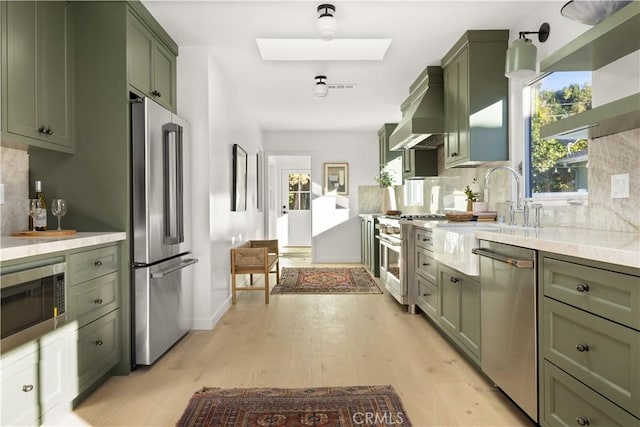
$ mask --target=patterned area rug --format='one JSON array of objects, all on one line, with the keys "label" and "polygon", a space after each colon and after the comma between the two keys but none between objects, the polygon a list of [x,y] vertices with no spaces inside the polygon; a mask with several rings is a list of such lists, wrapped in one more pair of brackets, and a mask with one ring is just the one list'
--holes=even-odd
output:
[{"label": "patterned area rug", "polygon": [[233,389],[205,388],[194,393],[185,411],[176,425],[180,427],[185,426],[224,426],[228,427],[287,426],[393,426],[397,427],[412,426],[399,397],[391,385],[376,386],[332,387],[290,389],[266,388]]},{"label": "patterned area rug", "polygon": [[344,268],[283,268],[280,278],[280,282],[272,289],[271,294],[289,294],[293,293],[314,294],[359,294],[382,293],[375,281],[368,271],[363,267],[348,267]]}]

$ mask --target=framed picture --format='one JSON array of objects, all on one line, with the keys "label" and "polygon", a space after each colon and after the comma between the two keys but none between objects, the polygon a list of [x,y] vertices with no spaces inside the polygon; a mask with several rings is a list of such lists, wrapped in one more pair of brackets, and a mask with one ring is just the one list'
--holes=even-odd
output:
[{"label": "framed picture", "polygon": [[232,211],[245,211],[247,203],[247,153],[237,144],[233,144],[233,156],[232,160],[233,164],[232,173]]},{"label": "framed picture", "polygon": [[349,177],[348,172],[348,163],[324,163],[324,190],[325,194],[347,195],[349,186],[348,181]]}]

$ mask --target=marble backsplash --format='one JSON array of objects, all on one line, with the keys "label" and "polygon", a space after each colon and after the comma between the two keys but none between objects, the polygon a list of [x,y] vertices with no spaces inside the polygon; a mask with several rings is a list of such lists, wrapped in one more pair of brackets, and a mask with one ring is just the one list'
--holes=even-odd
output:
[{"label": "marble backsplash", "polygon": [[[576,227],[617,231],[640,232],[640,128],[592,140],[589,145],[588,181],[589,185],[588,197],[583,203],[570,204],[565,200],[554,202],[544,201],[542,224],[550,226]],[[406,206],[403,202],[402,186],[396,187],[397,208],[405,213],[427,213],[433,206],[431,196],[433,187],[439,187],[440,199],[438,203],[438,213],[453,208],[452,200],[456,200],[455,208],[459,208],[460,200],[464,200],[463,188],[476,178],[482,185],[488,170],[502,163],[492,164],[488,167],[444,169],[443,149],[439,149],[439,177],[424,179],[424,204],[420,206]],[[505,172],[498,172],[492,176],[488,186],[488,209],[501,213],[508,219],[508,204],[506,200],[513,199],[515,195],[510,194],[510,175]],[[379,213],[381,204],[382,192],[378,186],[359,186],[359,213]],[[611,174],[629,174],[629,199],[611,199]],[[521,223],[523,218],[519,216],[516,222]]]},{"label": "marble backsplash", "polygon": [[1,235],[9,235],[13,232],[21,230],[26,230],[28,225],[28,214],[26,211],[26,200],[28,199],[29,185],[28,180],[29,160],[28,153],[25,151],[0,146],[0,182],[4,184],[4,203],[0,205],[0,221]]}]

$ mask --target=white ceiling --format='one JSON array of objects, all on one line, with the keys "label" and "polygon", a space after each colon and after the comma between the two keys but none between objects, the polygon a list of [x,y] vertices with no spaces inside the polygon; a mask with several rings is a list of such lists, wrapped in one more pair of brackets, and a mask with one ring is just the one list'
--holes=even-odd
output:
[{"label": "white ceiling", "polygon": [[[145,0],[144,4],[179,46],[208,46],[231,81],[235,91],[252,111],[263,130],[339,130],[376,131],[384,122],[397,122],[401,119],[400,105],[408,95],[409,86],[426,65],[439,65],[442,57],[467,29],[511,29],[535,11],[540,2],[530,1],[334,1],[338,26],[338,38],[391,38],[392,42],[383,61],[262,61],[256,42],[257,38],[317,38],[315,31],[316,7],[324,1],[299,0],[295,1],[189,1]],[[326,74],[328,83],[356,83],[355,89],[331,91],[325,99],[313,98],[314,75]]]}]

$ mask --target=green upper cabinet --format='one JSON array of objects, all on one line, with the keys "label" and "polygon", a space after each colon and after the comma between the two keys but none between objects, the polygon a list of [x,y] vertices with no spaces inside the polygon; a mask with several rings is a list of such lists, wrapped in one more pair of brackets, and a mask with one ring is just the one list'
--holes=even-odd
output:
[{"label": "green upper cabinet", "polygon": [[3,69],[3,81],[7,83],[3,90],[3,129],[7,130],[3,137],[3,141],[7,140],[7,145],[20,145],[33,146],[67,152],[73,152],[72,98],[71,47],[71,4],[67,2],[34,2],[12,1],[4,4],[3,23],[6,28],[5,59]]},{"label": "green upper cabinet", "polygon": [[176,54],[157,37],[153,33],[151,29],[136,16],[134,11],[130,10],[128,15],[127,36],[127,63],[129,84],[143,94],[153,99],[160,104],[175,112],[176,108]]},{"label": "green upper cabinet", "polygon": [[378,130],[379,142],[379,162],[381,167],[385,167],[388,172],[390,173],[393,178],[393,185],[402,185],[403,181],[403,176],[402,172],[403,166],[402,151],[391,151],[389,138],[397,126],[397,123],[386,123]]},{"label": "green upper cabinet", "polygon": [[508,81],[504,75],[505,60],[509,34],[508,30],[471,30],[466,32],[441,60],[444,73],[445,142],[445,167],[466,167],[494,161],[508,160]]}]

